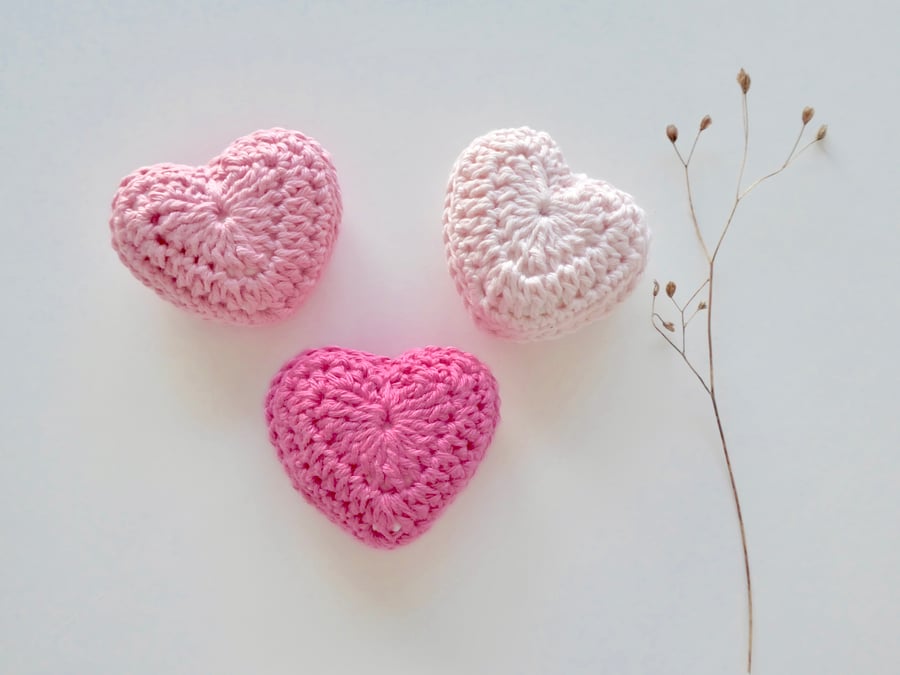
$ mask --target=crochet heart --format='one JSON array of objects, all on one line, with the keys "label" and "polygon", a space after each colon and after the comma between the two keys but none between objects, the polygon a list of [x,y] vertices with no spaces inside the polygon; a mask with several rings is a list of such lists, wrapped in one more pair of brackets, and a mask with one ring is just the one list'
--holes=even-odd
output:
[{"label": "crochet heart", "polygon": [[572,172],[550,135],[527,128],[498,130],[474,140],[456,161],[450,176],[443,217],[444,244],[451,275],[467,308],[478,325],[496,336],[524,341],[557,337],[605,315],[632,291],[645,267],[650,235],[642,212],[631,196],[603,181]]},{"label": "crochet heart", "polygon": [[407,543],[424,533],[473,476],[490,442],[499,419],[498,385],[487,367],[472,356],[451,348],[430,347],[407,352],[395,359],[334,347],[305,351],[286,364],[274,378],[266,399],[266,416],[272,443],[295,488],[327,517],[367,545],[387,549]]},{"label": "crochet heart", "polygon": [[319,279],[331,253],[341,217],[341,198],[335,170],[327,152],[314,140],[296,131],[271,129],[240,138],[204,167],[163,164],[142,168],[123,179],[112,203],[111,227],[113,248],[135,277],[174,304],[207,318],[239,324],[260,324],[286,317],[303,302]]}]

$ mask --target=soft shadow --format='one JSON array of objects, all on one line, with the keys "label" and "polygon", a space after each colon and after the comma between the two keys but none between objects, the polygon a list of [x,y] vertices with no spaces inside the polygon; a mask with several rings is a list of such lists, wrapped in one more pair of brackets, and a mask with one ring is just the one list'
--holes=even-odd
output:
[{"label": "soft shadow", "polygon": [[507,407],[515,406],[516,410],[535,423],[544,424],[551,420],[557,424],[563,423],[578,411],[577,402],[590,393],[614,356],[611,348],[613,336],[622,331],[623,320],[620,312],[615,312],[610,317],[585,327],[573,334],[551,341],[523,344],[504,342],[489,338],[484,338],[481,352],[492,367],[501,383],[501,394]]}]

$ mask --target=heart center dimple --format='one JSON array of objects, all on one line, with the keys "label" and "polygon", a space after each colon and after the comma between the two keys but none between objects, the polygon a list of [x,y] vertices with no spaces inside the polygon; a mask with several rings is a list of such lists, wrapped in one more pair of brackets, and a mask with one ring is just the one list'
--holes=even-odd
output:
[{"label": "heart center dimple", "polygon": [[539,199],[537,205],[537,210],[539,215],[543,217],[549,216],[551,212],[552,202],[551,196],[548,194],[543,194]]},{"label": "heart center dimple", "polygon": [[391,412],[390,408],[386,404],[382,409],[379,416],[378,425],[382,430],[387,430],[393,428],[393,421]]},{"label": "heart center dimple", "polygon": [[218,222],[223,224],[230,215],[228,206],[222,186],[212,182],[208,188],[208,194],[213,213]]}]

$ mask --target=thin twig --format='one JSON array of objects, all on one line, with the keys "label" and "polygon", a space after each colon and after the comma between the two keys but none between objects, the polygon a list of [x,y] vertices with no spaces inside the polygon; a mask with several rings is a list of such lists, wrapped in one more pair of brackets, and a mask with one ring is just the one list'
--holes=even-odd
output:
[{"label": "thin twig", "polygon": [[691,160],[698,142],[700,135],[702,132],[702,128],[698,128],[698,130],[695,136],[687,159],[685,164],[689,164]]},{"label": "thin twig", "polygon": [[702,307],[698,306],[691,315],[690,315],[685,323],[685,327],[687,327],[696,315],[705,308],[700,308]]},{"label": "thin twig", "polygon": [[690,297],[686,304],[686,306],[691,304],[699,293],[704,289],[709,282],[708,276],[699,287],[695,291]]},{"label": "thin twig", "polygon": [[748,155],[749,141],[749,121],[748,102],[747,91],[742,91],[742,111],[743,133],[744,140],[742,158],[740,166],[735,194],[738,201],[739,199]]},{"label": "thin twig", "polygon": [[812,144],[817,141],[814,139],[804,146],[799,152],[795,153],[805,130],[807,124],[803,124],[799,133],[791,150],[783,164],[775,170],[759,178],[752,183],[742,192],[738,196],[737,201],[743,200],[754,189],[767,180],[777,175],[786,169],[792,162],[797,157]]},{"label": "thin twig", "polygon": [[672,347],[682,358],[690,370],[696,376],[704,390],[709,394],[709,388],[703,377],[690,361],[685,352],[673,341],[669,337],[656,323],[656,319],[665,324],[665,321],[658,313],[654,312],[651,318],[651,322],[654,328]]},{"label": "thin twig", "polygon": [[752,589],[747,538],[742,513],[741,505],[731,461],[726,442],[716,394],[713,349],[712,319],[713,311],[713,296],[715,264],[713,260],[709,267],[709,291],[707,305],[707,342],[709,362],[709,384],[708,393],[710,397],[720,437],[739,525],[745,571],[748,609],[748,634],[747,673],[751,672],[752,663],[753,617]]},{"label": "thin twig", "polygon": [[[707,277],[684,304],[680,304],[674,297],[676,287],[672,281],[666,285],[666,292],[679,314],[681,333],[680,346],[662,330],[675,333],[675,323],[667,322],[656,310],[656,298],[660,285],[654,281],[651,321],[654,328],[681,357],[698,379],[710,398],[728,474],[741,537],[746,583],[748,631],[747,654],[747,672],[751,673],[753,650],[753,600],[747,535],[736,481],[719,408],[715,381],[713,324],[714,281],[718,254],[743,199],[762,183],[782,172],[813,144],[822,140],[827,132],[827,126],[823,125],[812,140],[798,150],[805,130],[814,113],[811,107],[803,109],[801,129],[783,164],[775,170],[755,180],[746,189],[742,189],[749,150],[749,114],[747,93],[750,87],[750,76],[742,68],[737,79],[742,91],[741,104],[743,128],[743,146],[733,204],[711,255],[700,229],[695,209],[689,168],[700,134],[711,122],[709,116],[704,117],[685,160],[677,146],[678,129],[673,125],[668,125],[666,133],[684,170],[690,214],[695,234],[707,260]],[[686,338],[688,326],[696,315],[706,308],[706,335],[708,359],[708,372],[706,380],[687,355]],[[705,289],[707,290],[705,302],[701,301],[686,318],[685,313]]]},{"label": "thin twig", "polygon": [[[719,251],[731,224],[741,199],[741,191],[749,147],[749,117],[747,91],[749,84],[748,78],[748,87],[742,87],[742,116],[744,139],[742,157],[737,182],[734,204],[716,246],[709,264],[709,285],[707,305],[707,341],[709,365],[709,393],[721,441],[739,525],[745,569],[748,609],[748,634],[747,673],[751,672],[752,665],[753,619],[752,590],[747,540],[738,490],[726,442],[715,389],[714,348],[712,328],[714,289],[715,262]],[[790,156],[785,165],[790,161]]]},{"label": "thin twig", "polygon": [[700,243],[707,261],[711,258],[706,244],[701,232],[693,201],[693,192],[690,177],[689,166],[700,136],[702,129],[700,129],[695,136],[687,160],[682,156],[674,140],[672,143],[673,147],[684,169],[685,181],[691,218],[694,228],[695,234]]},{"label": "thin twig", "polygon": [[797,152],[788,157],[787,161],[777,169],[755,180],[742,192],[737,197],[713,253],[712,258],[713,262],[715,261],[720,248],[733,220],[739,204],[756,188],[764,182],[778,175],[794,163],[796,159],[811,146],[822,140],[817,138],[810,141],[806,144]]},{"label": "thin twig", "polygon": [[693,194],[689,172],[689,165],[685,162],[684,167],[685,179],[687,191],[690,213],[696,236],[699,241],[705,257],[708,262],[711,259],[709,251],[701,232],[695,210],[693,199]]},{"label": "thin twig", "polygon": [[801,140],[807,125],[804,121],[801,126],[800,130],[794,144],[791,149],[782,167],[786,167],[791,160]]},{"label": "thin twig", "polygon": [[742,546],[745,574],[748,608],[748,637],[747,660],[747,672],[750,673],[752,669],[753,637],[753,599],[748,546],[742,511],[733,469],[725,438],[721,419],[715,394],[711,392],[710,395],[716,420],[726,464],[738,520]]},{"label": "thin twig", "polygon": [[731,210],[721,233],[710,260],[710,267],[714,264],[724,239],[728,232],[739,204],[742,198],[741,191],[748,153],[749,143],[749,120],[747,96],[746,92],[742,92],[742,114],[744,138],[742,157],[739,170],[735,200]]}]

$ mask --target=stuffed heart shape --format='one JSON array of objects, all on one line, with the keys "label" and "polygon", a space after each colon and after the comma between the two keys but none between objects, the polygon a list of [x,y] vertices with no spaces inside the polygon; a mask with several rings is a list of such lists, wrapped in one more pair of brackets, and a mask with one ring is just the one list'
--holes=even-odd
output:
[{"label": "stuffed heart shape", "polygon": [[497,130],[473,141],[457,160],[451,172],[443,216],[444,243],[450,272],[467,308],[479,326],[497,336],[522,341],[559,337],[603,316],[632,291],[645,267],[650,235],[642,212],[631,196],[605,182],[572,172],[550,135],[527,128]]},{"label": "stuffed heart shape", "polygon": [[471,355],[449,348],[430,347],[407,352],[395,359],[334,347],[305,351],[286,364],[274,378],[266,399],[266,416],[272,443],[295,488],[327,517],[366,544],[380,548],[391,548],[410,542],[425,531],[472,478],[488,447],[499,419],[498,385],[487,367]]},{"label": "stuffed heart shape", "polygon": [[330,156],[316,141],[296,131],[270,129],[241,138],[203,167],[162,164],[142,168],[123,179],[113,200],[110,223],[113,248],[136,277],[171,303],[205,317],[238,324],[261,324],[288,316],[308,295],[320,277],[332,251],[342,213],[340,190]]}]

